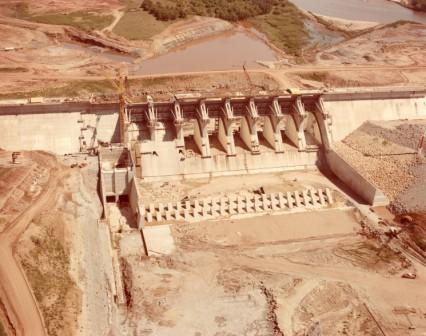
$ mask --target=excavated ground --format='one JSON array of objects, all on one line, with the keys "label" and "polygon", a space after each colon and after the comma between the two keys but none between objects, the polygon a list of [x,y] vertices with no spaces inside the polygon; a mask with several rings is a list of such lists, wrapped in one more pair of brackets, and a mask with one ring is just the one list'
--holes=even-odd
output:
[{"label": "excavated ground", "polygon": [[[169,335],[182,334],[205,335],[308,335],[320,332],[325,335],[396,335],[420,335],[426,331],[426,321],[421,313],[425,308],[422,288],[425,280],[419,275],[415,281],[401,278],[402,273],[417,272],[411,261],[388,246],[354,235],[359,228],[358,217],[348,212],[334,210],[332,214],[311,213],[278,217],[275,226],[267,216],[251,220],[211,222],[200,224],[174,225],[171,230],[175,249],[171,254],[159,254],[141,260],[140,250],[126,251],[126,281],[131,304],[127,316],[131,322],[126,332],[145,335]],[[333,238],[313,237],[296,240],[289,239],[296,226],[309,225],[314,232],[323,223],[323,230],[333,231],[337,227],[346,228],[348,235]],[[410,322],[397,310],[409,304],[411,308],[409,312]],[[394,295],[397,289],[404,290],[404,297]],[[409,331],[411,322],[418,328],[413,332]],[[416,274],[424,274],[425,270],[422,265]]]},{"label": "excavated ground", "polygon": [[[127,305],[121,319],[126,334],[149,335],[314,335],[318,333],[325,335],[422,335],[426,330],[426,320],[423,315],[425,298],[422,290],[426,268],[399,251],[399,243],[378,240],[365,225],[365,219],[342,200],[335,208],[325,210],[237,219],[223,219],[198,223],[146,227],[144,231],[150,258],[145,257],[139,233],[127,224],[129,212],[124,203],[120,209],[111,204],[110,220],[113,239],[121,260]],[[255,192],[261,187],[270,192],[299,189],[311,186],[330,186],[330,182],[318,173],[297,173],[244,176],[238,179],[227,177],[196,181],[141,184],[141,192],[145,202],[164,202],[184,198],[220,196],[235,192],[244,194]],[[417,274],[417,280],[408,280],[401,277],[407,273]],[[397,290],[404,290],[404,296],[394,295]],[[155,239],[152,232],[160,234]]]}]

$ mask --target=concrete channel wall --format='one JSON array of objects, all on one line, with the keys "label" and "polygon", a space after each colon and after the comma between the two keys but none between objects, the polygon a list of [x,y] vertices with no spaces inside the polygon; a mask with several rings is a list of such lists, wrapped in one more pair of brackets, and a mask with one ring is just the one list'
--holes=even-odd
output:
[{"label": "concrete channel wall", "polygon": [[77,153],[90,146],[92,142],[98,140],[111,143],[119,141],[118,127],[118,109],[115,104],[103,104],[95,105],[87,103],[63,103],[65,104],[32,105],[0,106],[0,128],[2,132],[0,139],[0,147],[9,150],[44,150],[58,154]]},{"label": "concrete channel wall", "polygon": [[426,97],[408,98],[376,98],[372,97],[364,100],[356,97],[352,100],[350,95],[343,100],[337,101],[324,101],[325,110],[332,116],[332,132],[334,141],[340,141],[368,120],[374,121],[387,120],[410,119],[417,119],[426,118]]},{"label": "concrete channel wall", "polygon": [[328,165],[332,172],[343,182],[348,186],[369,205],[379,206],[389,205],[389,200],[382,191],[377,188],[359,173],[338,154],[335,151],[331,150],[325,154]]},{"label": "concrete channel wall", "polygon": [[132,210],[134,216],[135,216],[138,228],[141,229],[143,228],[145,222],[144,217],[144,209],[141,203],[142,198],[139,192],[137,182],[135,177],[133,177],[129,188],[129,199],[130,207]]}]

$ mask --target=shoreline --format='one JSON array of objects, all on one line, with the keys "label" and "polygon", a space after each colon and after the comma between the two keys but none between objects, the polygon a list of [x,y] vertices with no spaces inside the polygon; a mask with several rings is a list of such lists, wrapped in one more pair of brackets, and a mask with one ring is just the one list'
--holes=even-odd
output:
[{"label": "shoreline", "polygon": [[425,5],[425,9],[422,9],[417,7],[413,5],[411,5],[411,1],[409,0],[387,0],[389,1],[399,5],[405,8],[411,9],[411,10],[423,13],[426,13],[426,3]]}]

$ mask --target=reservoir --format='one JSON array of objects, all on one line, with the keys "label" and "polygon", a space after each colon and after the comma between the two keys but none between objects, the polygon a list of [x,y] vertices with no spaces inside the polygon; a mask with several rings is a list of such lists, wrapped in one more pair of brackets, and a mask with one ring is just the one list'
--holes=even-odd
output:
[{"label": "reservoir", "polygon": [[383,23],[388,23],[400,20],[405,20],[421,22],[426,24],[426,13],[411,10],[393,2],[386,0],[289,0],[300,8],[321,15],[330,16],[350,20],[369,21]]},{"label": "reservoir", "polygon": [[262,67],[255,61],[273,61],[277,60],[277,53],[271,48],[261,39],[246,32],[232,32],[192,43],[187,46],[147,60],[143,61],[140,69],[135,73],[145,75],[184,72],[188,72],[237,69],[241,70],[244,67],[253,69]]}]

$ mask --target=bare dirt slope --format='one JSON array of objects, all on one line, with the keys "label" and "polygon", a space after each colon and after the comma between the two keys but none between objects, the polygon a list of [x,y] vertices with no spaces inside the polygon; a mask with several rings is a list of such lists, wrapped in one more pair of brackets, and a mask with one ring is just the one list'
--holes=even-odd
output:
[{"label": "bare dirt slope", "polygon": [[[9,164],[11,152],[0,152],[0,252],[2,261],[0,265],[0,319],[11,335],[105,335],[109,332],[113,310],[113,295],[114,281],[109,247],[110,243],[107,226],[98,222],[101,215],[101,207],[97,192],[97,159],[86,160],[75,157],[66,158],[61,164],[54,156],[40,152],[24,152],[19,165]],[[68,168],[77,161],[85,164],[86,168]]]}]

